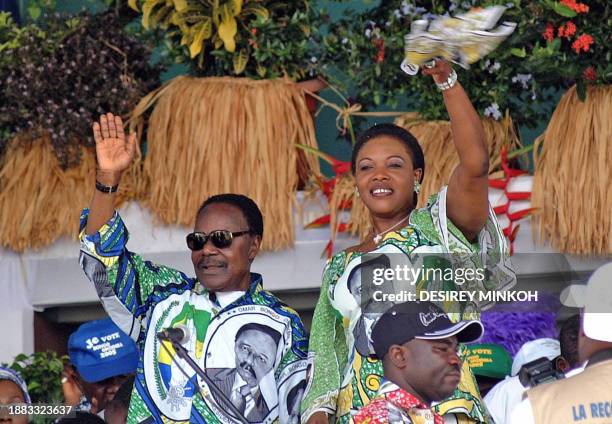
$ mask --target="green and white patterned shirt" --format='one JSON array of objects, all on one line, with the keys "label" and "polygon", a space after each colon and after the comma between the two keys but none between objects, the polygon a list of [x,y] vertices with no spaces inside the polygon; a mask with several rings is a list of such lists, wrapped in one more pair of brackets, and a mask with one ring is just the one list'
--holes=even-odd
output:
[{"label": "green and white patterned shirt", "polygon": [[[190,355],[249,422],[281,423],[299,421],[299,405],[304,391],[306,371],[307,334],[297,313],[263,288],[262,276],[251,273],[251,285],[243,295],[225,306],[220,304],[215,294],[206,290],[200,282],[176,270],[147,261],[127,249],[128,231],[117,212],[95,235],[84,235],[89,210],[84,210],[81,219],[81,248],[80,263],[87,276],[94,284],[105,310],[119,327],[137,341],[140,349],[140,358],[128,415],[127,423],[233,423],[237,422],[210,389],[177,354],[168,342],[161,343],[156,336],[162,329],[180,325],[186,328],[191,336],[183,343]],[[270,365],[270,370],[262,377],[250,366],[256,359]],[[262,352],[263,347],[275,353],[266,357]]]}]

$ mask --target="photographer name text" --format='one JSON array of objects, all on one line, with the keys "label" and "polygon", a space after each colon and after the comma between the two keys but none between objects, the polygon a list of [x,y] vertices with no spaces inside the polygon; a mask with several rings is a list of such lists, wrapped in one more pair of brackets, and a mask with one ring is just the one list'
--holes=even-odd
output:
[{"label": "photographer name text", "polygon": [[519,291],[465,291],[461,290],[453,291],[421,291],[417,293],[413,291],[401,291],[394,293],[387,293],[381,290],[373,291],[373,300],[379,302],[397,302],[420,301],[443,302],[474,302],[478,303],[485,302],[538,302],[538,291],[523,290]]}]

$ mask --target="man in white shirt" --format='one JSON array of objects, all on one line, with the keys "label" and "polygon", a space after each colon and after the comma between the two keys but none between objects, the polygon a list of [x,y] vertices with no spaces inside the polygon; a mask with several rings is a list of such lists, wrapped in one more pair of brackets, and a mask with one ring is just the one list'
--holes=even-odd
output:
[{"label": "man in white shirt", "polygon": [[485,403],[489,412],[494,420],[495,424],[505,424],[509,422],[511,414],[514,408],[521,402],[523,394],[526,389],[519,380],[518,373],[523,365],[540,358],[546,358],[552,361],[559,357],[561,353],[559,341],[549,338],[541,338],[525,343],[517,353],[513,361],[511,375],[493,387],[484,398]]}]

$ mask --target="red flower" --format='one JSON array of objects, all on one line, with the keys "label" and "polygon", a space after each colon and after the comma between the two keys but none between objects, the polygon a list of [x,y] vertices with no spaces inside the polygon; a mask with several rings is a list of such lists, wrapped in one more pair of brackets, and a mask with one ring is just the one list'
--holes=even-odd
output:
[{"label": "red flower", "polygon": [[383,62],[385,57],[384,42],[385,41],[381,38],[377,38],[372,41],[372,43],[377,50],[377,53],[375,57],[375,62],[379,63]]},{"label": "red flower", "polygon": [[257,28],[251,28],[250,31],[253,36],[253,38],[248,39],[248,44],[254,48],[254,49],[258,49],[258,44],[256,40],[257,32]]},{"label": "red flower", "polygon": [[576,27],[574,23],[570,21],[565,24],[566,25],[561,25],[558,29],[558,37],[564,37],[568,39],[576,33]]},{"label": "red flower", "polygon": [[589,9],[588,5],[582,3],[578,3],[574,0],[560,0],[561,3],[573,10],[577,13],[585,13],[589,11]]},{"label": "red flower", "polygon": [[553,23],[547,23],[546,28],[542,35],[544,39],[545,39],[548,41],[552,41],[554,37],[554,28],[552,24]]},{"label": "red flower", "polygon": [[584,70],[583,75],[584,78],[589,81],[594,81],[597,79],[597,75],[595,70],[593,66],[590,66]]},{"label": "red flower", "polygon": [[571,46],[577,54],[579,54],[581,50],[588,52],[590,48],[590,45],[592,45],[594,41],[592,36],[587,34],[583,34],[574,41]]}]

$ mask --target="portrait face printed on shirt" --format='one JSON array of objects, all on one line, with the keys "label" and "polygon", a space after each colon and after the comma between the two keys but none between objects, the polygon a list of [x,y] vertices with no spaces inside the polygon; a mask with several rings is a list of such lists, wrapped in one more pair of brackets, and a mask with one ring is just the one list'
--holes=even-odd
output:
[{"label": "portrait face printed on shirt", "polygon": [[[215,247],[211,240],[207,241],[203,248],[197,251],[192,251],[191,257],[198,280],[210,291],[230,291],[247,290],[250,283],[250,267],[253,260],[258,253],[261,242],[261,238],[250,233],[234,237],[229,247],[221,248]],[[248,223],[241,210],[233,205],[222,203],[214,203],[209,205],[202,211],[197,218],[194,231],[208,234],[217,230],[225,230],[233,232],[249,231]]]},{"label": "portrait face printed on shirt", "polygon": [[305,381],[301,381],[301,382],[290,390],[287,396],[286,406],[287,408],[287,414],[292,423],[299,423],[300,411],[300,402],[303,397],[306,385]]},{"label": "portrait face printed on shirt", "polygon": [[433,401],[440,401],[450,396],[457,387],[461,377],[461,368],[462,362],[458,355],[458,339],[454,336],[449,338],[438,340],[423,340],[415,339],[401,346],[395,345],[390,348],[388,354],[393,365],[399,369],[403,380],[409,385],[424,402],[429,404]]},{"label": "portrait face printed on shirt", "polygon": [[275,330],[270,327],[260,324],[252,323],[246,325],[239,329],[236,335],[236,340],[234,348],[235,353],[236,369],[241,378],[251,387],[256,387],[264,376],[273,369],[276,357],[278,344],[281,335]]},{"label": "portrait face printed on shirt", "polygon": [[357,156],[355,166],[355,180],[361,199],[373,215],[392,217],[404,214],[412,204],[415,179],[420,177],[421,169],[414,170],[412,156],[405,144],[396,138],[388,135],[381,135],[368,140],[360,150]]}]

